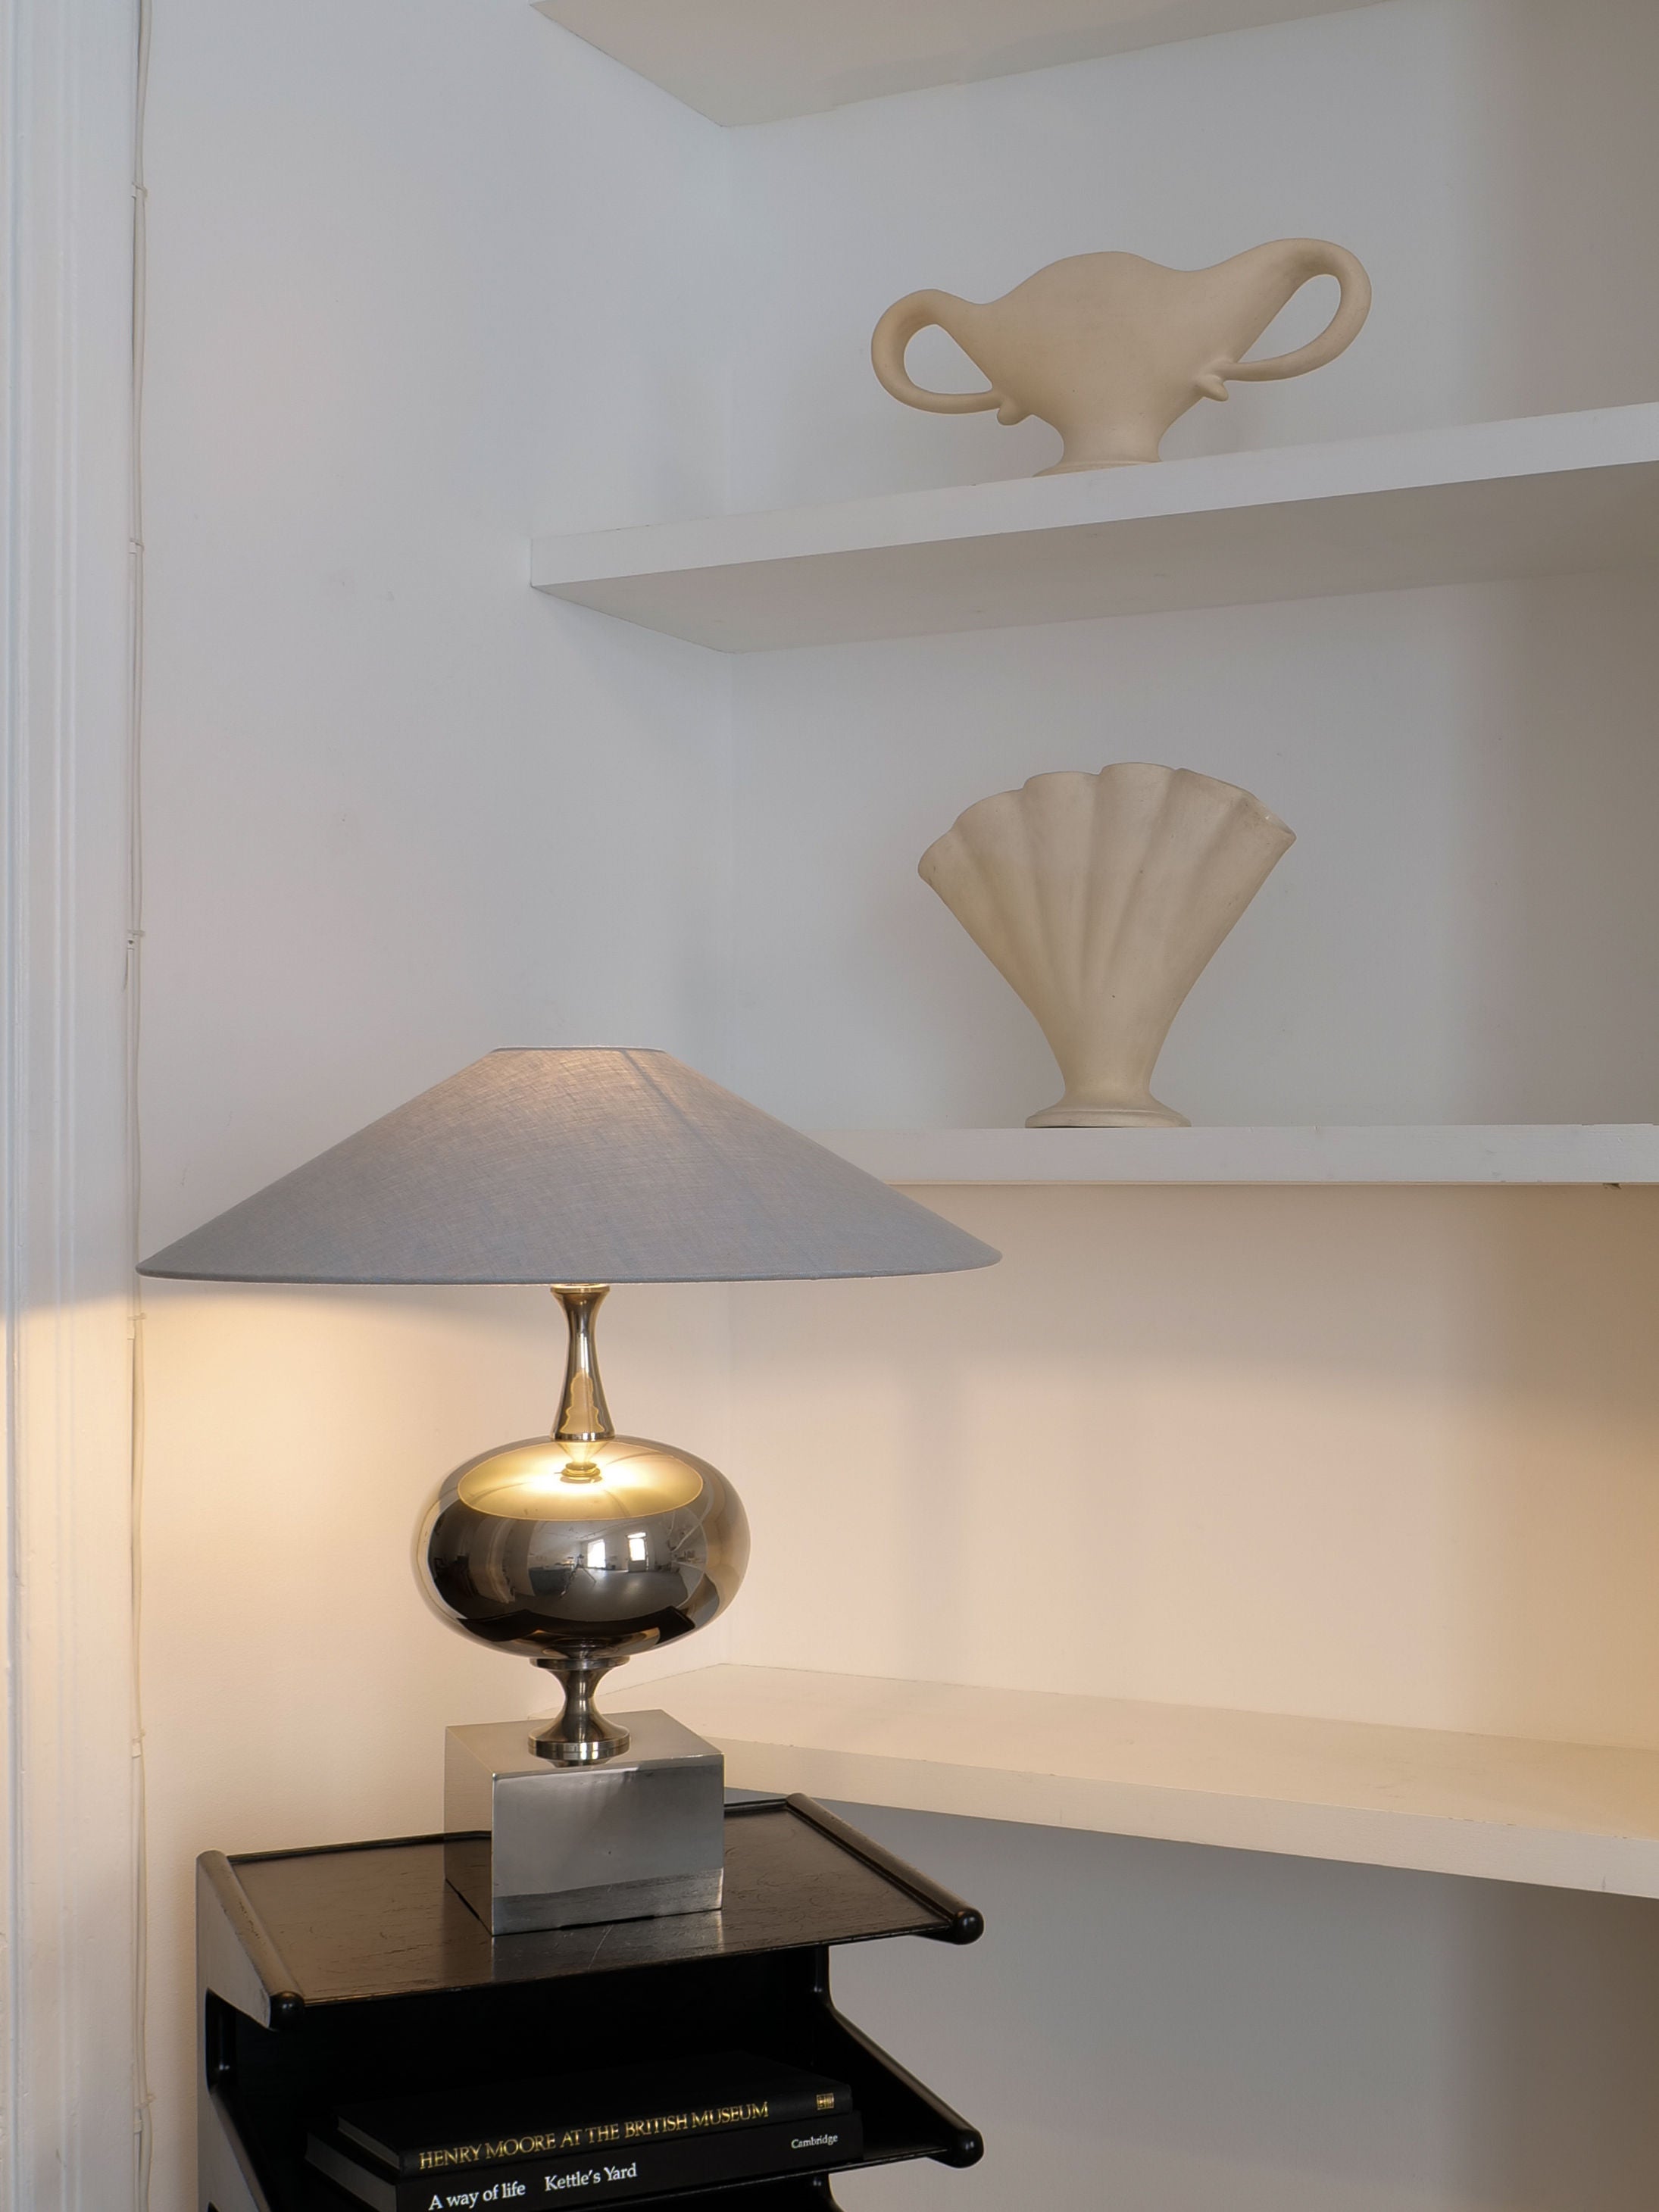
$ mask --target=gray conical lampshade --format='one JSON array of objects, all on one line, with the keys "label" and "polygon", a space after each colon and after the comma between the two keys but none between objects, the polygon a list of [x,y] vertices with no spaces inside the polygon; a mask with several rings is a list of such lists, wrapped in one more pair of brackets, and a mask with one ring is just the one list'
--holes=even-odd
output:
[{"label": "gray conical lampshade", "polygon": [[143,1261],[143,1275],[203,1280],[358,1284],[611,1284],[911,1275],[980,1267],[998,1259],[996,1251],[659,1050],[531,1048],[494,1051]]}]

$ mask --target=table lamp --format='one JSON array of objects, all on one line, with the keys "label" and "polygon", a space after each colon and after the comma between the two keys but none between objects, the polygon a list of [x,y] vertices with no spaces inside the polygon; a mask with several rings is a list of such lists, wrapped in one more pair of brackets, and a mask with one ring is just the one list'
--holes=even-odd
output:
[{"label": "table lamp", "polygon": [[614,1284],[801,1279],[917,1274],[980,1267],[999,1258],[994,1250],[659,1050],[562,1048],[495,1050],[143,1261],[147,1277],[276,1284],[548,1284],[565,1312],[568,1343],[563,1391],[551,1433],[483,1451],[444,1480],[420,1525],[420,1575],[428,1600],[447,1625],[548,1668],[565,1691],[562,1712],[529,1735],[523,1722],[449,1729],[446,1759],[447,1873],[494,1934],[710,1907],[720,1902],[723,1863],[723,1764],[717,1750],[661,1712],[635,1713],[627,1730],[598,1711],[594,1688],[608,1668],[708,1625],[733,1597],[748,1559],[748,1527],[734,1487],[714,1467],[675,1447],[615,1433],[597,1363],[594,1316]]}]

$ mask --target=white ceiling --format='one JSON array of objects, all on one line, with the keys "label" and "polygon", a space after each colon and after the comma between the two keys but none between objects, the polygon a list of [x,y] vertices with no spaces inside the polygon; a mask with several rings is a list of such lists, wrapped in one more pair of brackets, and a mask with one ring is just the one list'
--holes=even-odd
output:
[{"label": "white ceiling", "polygon": [[763,122],[932,85],[1006,75],[1157,44],[1370,5],[1370,0],[534,0],[540,11],[722,125]]}]

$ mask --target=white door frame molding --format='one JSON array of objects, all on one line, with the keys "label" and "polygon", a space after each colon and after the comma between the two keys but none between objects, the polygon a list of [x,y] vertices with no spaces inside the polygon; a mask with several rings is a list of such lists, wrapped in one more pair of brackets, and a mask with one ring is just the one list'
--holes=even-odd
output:
[{"label": "white door frame molding", "polygon": [[125,968],[129,947],[130,423],[135,0],[0,0],[0,1281],[4,1482],[0,1806],[0,2212],[118,2212],[135,2201],[136,1832],[131,1666],[131,1263]]}]

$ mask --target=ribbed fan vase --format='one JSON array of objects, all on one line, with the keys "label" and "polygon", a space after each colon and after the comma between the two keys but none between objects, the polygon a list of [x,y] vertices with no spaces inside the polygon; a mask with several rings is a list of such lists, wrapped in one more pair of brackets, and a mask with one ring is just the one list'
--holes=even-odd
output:
[{"label": "ribbed fan vase", "polygon": [[1036,1017],[1066,1083],[1060,1103],[1030,1117],[1027,1127],[1186,1127],[1187,1118],[1152,1097],[1152,1071],[1174,1018],[1199,976],[1294,838],[1294,833],[1249,791],[1190,770],[1124,762],[1091,775],[1078,770],[1043,774],[970,806],[922,856],[918,871]]}]

